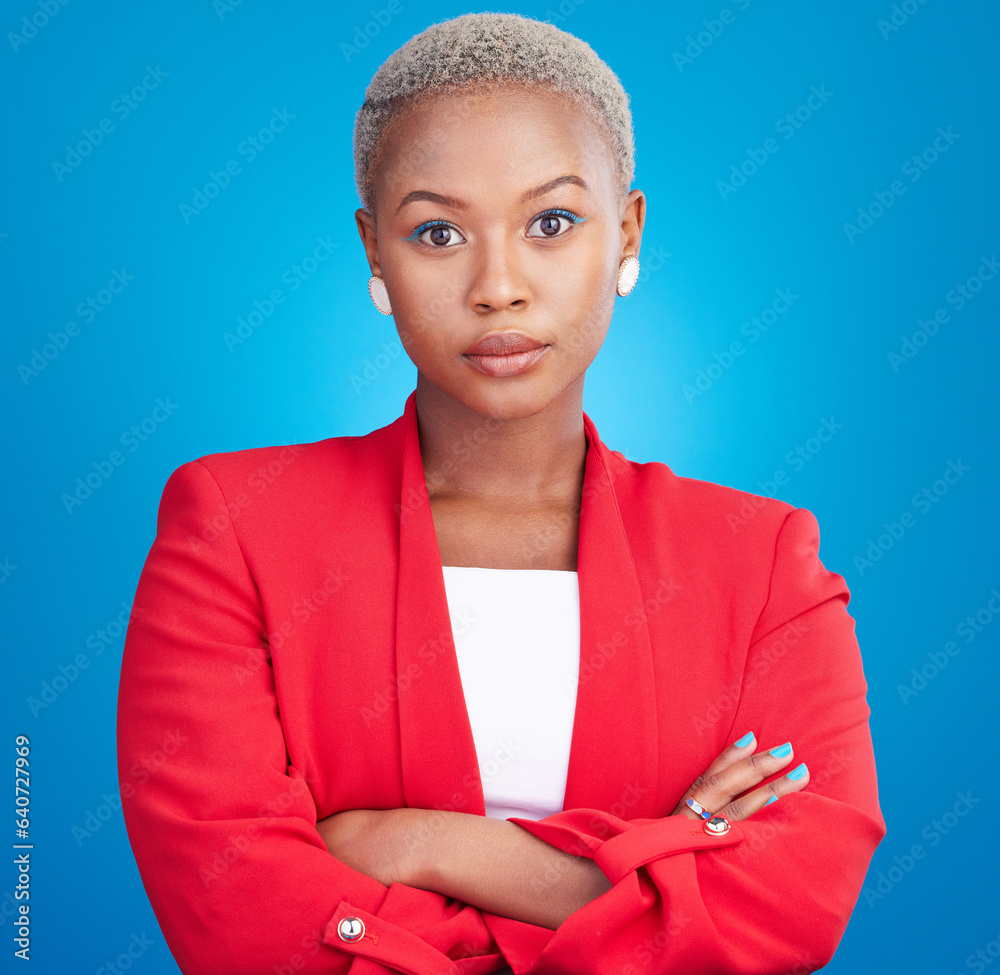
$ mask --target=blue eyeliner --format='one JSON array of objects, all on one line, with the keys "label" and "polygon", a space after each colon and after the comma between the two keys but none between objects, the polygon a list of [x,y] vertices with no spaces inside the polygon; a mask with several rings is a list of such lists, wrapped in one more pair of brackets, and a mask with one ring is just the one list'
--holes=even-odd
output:
[{"label": "blue eyeliner", "polygon": [[447,222],[439,220],[434,220],[421,223],[409,236],[398,238],[405,241],[411,241],[417,238],[428,229],[439,226],[443,226],[458,230],[456,226]]},{"label": "blue eyeliner", "polygon": [[[414,229],[410,235],[397,239],[405,241],[414,241],[427,230],[439,226],[447,227],[456,231],[460,232],[458,227],[446,221],[438,220],[431,220],[423,223]],[[542,212],[535,216],[528,225],[545,216],[552,215],[563,217],[571,221],[575,225],[583,222],[588,218],[579,216],[569,211],[558,208],[554,208]]]},{"label": "blue eyeliner", "polygon": [[569,211],[557,208],[544,211],[533,218],[532,222],[546,215],[553,214],[565,217],[570,220],[575,224],[585,221],[587,217],[581,217]]}]

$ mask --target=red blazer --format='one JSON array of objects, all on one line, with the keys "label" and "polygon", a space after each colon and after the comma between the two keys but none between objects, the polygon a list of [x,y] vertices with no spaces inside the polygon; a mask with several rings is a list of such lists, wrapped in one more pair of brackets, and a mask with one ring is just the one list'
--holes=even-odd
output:
[{"label": "red blazer", "polygon": [[[540,820],[511,819],[544,842],[596,862],[614,886],[552,930],[492,914],[439,894],[397,883],[388,887],[331,857],[315,828],[316,820],[345,809],[414,807],[486,814],[475,746],[464,701],[418,439],[414,393],[400,418],[366,435],[205,456],[176,468],[164,488],[154,542],[140,577],[124,648],[118,711],[118,750],[125,821],[143,882],[170,949],[186,974],[488,973],[508,963],[515,973],[594,975],[805,972],[826,964],[841,938],[885,826],[879,807],[865,683],[845,582],[818,559],[818,526],[810,511],[713,484],[679,477],[661,463],[633,463],[605,446],[585,413],[587,451],[579,534],[581,662],[564,810]],[[714,837],[686,817],[669,816],[690,785],[725,746],[752,729],[762,748],[790,741],[811,772],[810,784]],[[350,916],[364,921],[364,937],[342,940],[338,924]]]}]

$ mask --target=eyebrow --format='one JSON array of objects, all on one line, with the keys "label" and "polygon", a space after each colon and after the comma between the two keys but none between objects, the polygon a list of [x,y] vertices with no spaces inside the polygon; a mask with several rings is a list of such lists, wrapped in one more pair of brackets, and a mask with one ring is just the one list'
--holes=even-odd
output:
[{"label": "eyebrow", "polygon": [[542,196],[562,185],[569,184],[578,186],[587,192],[590,188],[582,178],[574,174],[568,174],[557,177],[533,189],[526,192],[522,197],[520,202],[527,202],[528,200]]},{"label": "eyebrow", "polygon": [[[458,210],[467,210],[469,205],[465,202],[456,198],[426,190],[414,190],[405,195],[396,210],[397,214],[405,206],[416,201],[425,201],[440,204]],[[569,184],[578,186],[584,190],[589,191],[587,183],[580,177],[574,174],[567,174],[555,178],[524,193],[521,198],[520,203],[542,196],[563,185]]]}]

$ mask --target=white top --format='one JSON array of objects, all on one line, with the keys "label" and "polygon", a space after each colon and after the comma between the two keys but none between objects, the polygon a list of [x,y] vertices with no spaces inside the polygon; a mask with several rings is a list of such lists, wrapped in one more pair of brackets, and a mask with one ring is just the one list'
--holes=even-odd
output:
[{"label": "white top", "polygon": [[487,816],[502,819],[515,816],[536,820],[563,810],[579,672],[580,632],[578,575],[576,571],[443,566],[444,580],[464,695],[476,748]]}]

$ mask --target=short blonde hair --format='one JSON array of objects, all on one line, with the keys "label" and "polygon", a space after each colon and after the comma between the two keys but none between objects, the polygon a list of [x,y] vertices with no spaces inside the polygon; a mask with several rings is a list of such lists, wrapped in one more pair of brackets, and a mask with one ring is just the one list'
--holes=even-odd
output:
[{"label": "short blonde hair", "polygon": [[424,97],[513,83],[542,87],[585,99],[608,137],[621,196],[628,195],[634,174],[634,140],[628,96],[617,76],[586,42],[552,25],[515,14],[482,13],[467,14],[433,25],[407,41],[386,60],[372,78],[355,121],[354,134],[355,178],[358,194],[365,209],[374,214],[374,169],[390,122]]}]

